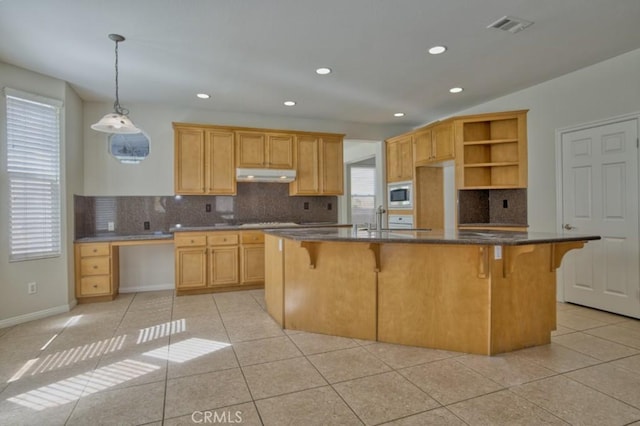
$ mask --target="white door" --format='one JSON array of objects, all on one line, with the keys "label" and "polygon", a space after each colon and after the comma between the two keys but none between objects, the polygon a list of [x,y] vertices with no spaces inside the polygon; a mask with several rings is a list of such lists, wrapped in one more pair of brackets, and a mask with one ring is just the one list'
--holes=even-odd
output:
[{"label": "white door", "polygon": [[562,150],[562,211],[564,232],[568,234],[594,234],[602,236],[601,240],[588,242],[583,249],[569,252],[564,259],[562,268],[565,300],[608,311],[640,318],[640,308],[638,204],[638,119],[629,120],[563,133],[561,138]]}]

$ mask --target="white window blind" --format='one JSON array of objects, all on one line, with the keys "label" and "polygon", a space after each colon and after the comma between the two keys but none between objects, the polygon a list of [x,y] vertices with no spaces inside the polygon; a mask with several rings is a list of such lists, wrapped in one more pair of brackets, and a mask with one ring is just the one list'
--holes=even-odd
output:
[{"label": "white window blind", "polygon": [[60,175],[60,102],[38,97],[9,89],[5,89],[6,98],[7,146],[7,171],[9,184],[10,206],[10,261],[18,261],[59,256],[61,251]]},{"label": "white window blind", "polygon": [[375,189],[375,167],[357,166],[352,166],[350,169],[351,182],[350,180],[351,198],[351,220],[353,224],[366,223],[375,223],[376,216],[375,215],[376,206]]}]

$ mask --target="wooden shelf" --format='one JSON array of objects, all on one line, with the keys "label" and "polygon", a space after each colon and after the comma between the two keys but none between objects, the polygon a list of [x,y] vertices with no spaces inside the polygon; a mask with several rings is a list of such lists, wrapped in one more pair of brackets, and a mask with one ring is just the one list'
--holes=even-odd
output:
[{"label": "wooden shelf", "polygon": [[464,140],[463,145],[485,145],[494,144],[513,143],[517,143],[519,139],[495,139],[493,140],[485,140],[469,141],[465,141]]},{"label": "wooden shelf", "polygon": [[488,185],[486,186],[467,186],[463,188],[460,189],[463,190],[470,190],[489,189],[514,189],[523,188],[522,186],[512,185]]},{"label": "wooden shelf", "polygon": [[475,167],[498,167],[513,166],[517,166],[520,164],[517,162],[492,162],[488,163],[478,163],[464,164],[463,168],[464,167],[466,168]]}]

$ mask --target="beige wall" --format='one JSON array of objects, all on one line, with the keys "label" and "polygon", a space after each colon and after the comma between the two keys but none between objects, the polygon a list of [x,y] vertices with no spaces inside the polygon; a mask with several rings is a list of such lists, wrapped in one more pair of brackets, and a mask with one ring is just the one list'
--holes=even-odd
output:
[{"label": "beige wall", "polygon": [[553,232],[557,230],[556,215],[556,170],[555,131],[559,129],[640,111],[640,49],[563,76],[460,112],[456,115],[520,109],[529,109],[528,118],[528,155],[529,159],[528,213],[530,230]]},{"label": "beige wall", "polygon": [[[82,101],[65,82],[9,65],[0,62],[0,87],[7,87],[63,101],[64,105],[63,110],[64,126],[62,130],[62,145],[61,149],[62,165],[61,174],[63,219],[62,224],[62,255],[56,258],[18,262],[9,262],[8,208],[9,204],[8,183],[5,167],[0,167],[0,257],[0,327],[12,324],[17,321],[66,310],[73,297],[72,288],[72,269],[68,269],[72,262],[72,221],[71,216],[72,204],[64,197],[82,187],[82,134],[80,130],[82,119]],[[6,165],[6,103],[3,97],[0,106],[0,138],[2,144],[0,151],[0,164]],[[38,292],[32,296],[27,294],[27,282],[37,282]]]}]

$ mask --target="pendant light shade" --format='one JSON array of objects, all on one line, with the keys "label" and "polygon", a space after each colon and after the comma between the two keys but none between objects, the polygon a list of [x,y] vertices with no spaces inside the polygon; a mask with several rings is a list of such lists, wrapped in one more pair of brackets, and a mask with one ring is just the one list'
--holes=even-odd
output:
[{"label": "pendant light shade", "polygon": [[109,133],[132,134],[141,132],[126,115],[119,114],[115,113],[109,113],[105,115],[96,123],[90,126],[93,130]]},{"label": "pendant light shade", "polygon": [[129,118],[128,115],[129,111],[121,107],[119,102],[118,67],[118,43],[126,40],[123,36],[116,34],[109,34],[109,38],[115,42],[115,93],[114,112],[105,115],[96,123],[90,126],[92,129],[98,131],[108,133],[133,134],[141,132],[141,129],[137,128]]}]

